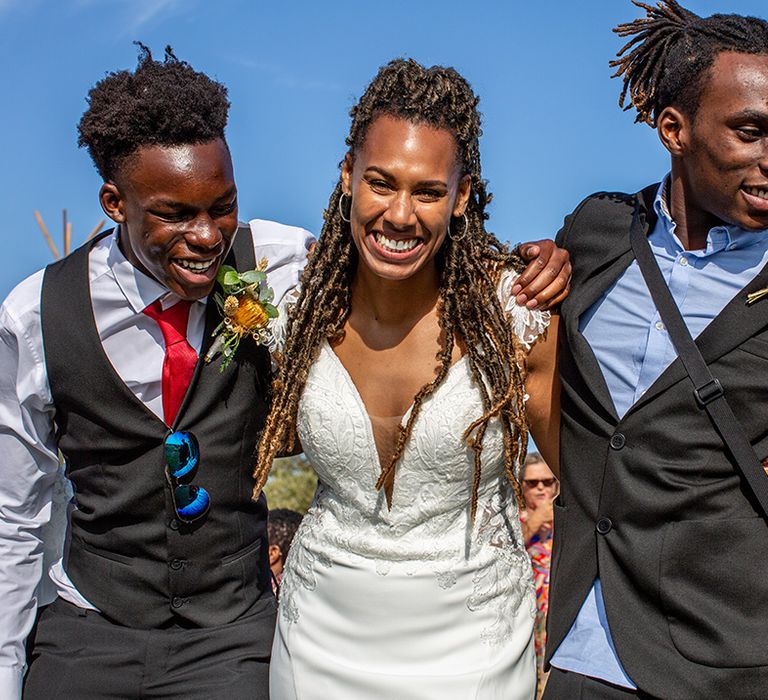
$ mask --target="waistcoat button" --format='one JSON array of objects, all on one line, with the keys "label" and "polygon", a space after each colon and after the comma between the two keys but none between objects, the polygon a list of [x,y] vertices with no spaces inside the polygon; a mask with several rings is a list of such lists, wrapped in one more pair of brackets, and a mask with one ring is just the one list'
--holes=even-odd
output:
[{"label": "waistcoat button", "polygon": [[172,607],[177,609],[183,606],[184,602],[184,601],[181,597],[177,596],[174,596],[171,602]]},{"label": "waistcoat button", "polygon": [[170,520],[168,524],[169,528],[175,531],[179,530],[179,521],[175,518]]},{"label": "waistcoat button", "polygon": [[183,565],[183,561],[178,559],[175,559],[171,561],[169,565],[172,570],[178,570],[182,569]]},{"label": "waistcoat button", "polygon": [[610,439],[610,445],[612,449],[617,450],[621,450],[625,446],[626,442],[626,437],[621,433],[615,433]]},{"label": "waistcoat button", "polygon": [[596,529],[599,534],[604,535],[608,534],[611,530],[613,525],[611,519],[606,517],[603,517],[598,520],[596,525]]}]

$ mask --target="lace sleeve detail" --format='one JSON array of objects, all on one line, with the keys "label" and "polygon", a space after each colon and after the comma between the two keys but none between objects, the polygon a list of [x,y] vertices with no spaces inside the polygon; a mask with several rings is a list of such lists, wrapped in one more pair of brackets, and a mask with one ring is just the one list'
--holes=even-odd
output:
[{"label": "lace sleeve detail", "polygon": [[529,309],[516,303],[514,296],[511,291],[520,274],[510,269],[503,273],[498,286],[498,295],[503,309],[507,315],[517,338],[521,341],[526,350],[530,349],[536,341],[546,330],[550,321],[550,312],[537,309]]},{"label": "lace sleeve detail", "polygon": [[278,304],[278,316],[273,322],[271,326],[272,336],[272,342],[270,346],[270,352],[282,352],[287,338],[290,316],[293,308],[297,302],[301,291],[300,285],[296,285],[285,294]]}]

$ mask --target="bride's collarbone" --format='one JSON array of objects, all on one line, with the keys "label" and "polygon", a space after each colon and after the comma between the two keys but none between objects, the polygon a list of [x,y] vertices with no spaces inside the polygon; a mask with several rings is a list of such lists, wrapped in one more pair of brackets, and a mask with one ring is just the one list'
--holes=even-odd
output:
[{"label": "bride's collarbone", "polygon": [[[414,328],[400,337],[390,338],[388,343],[382,336],[372,338],[361,335],[355,328],[348,328],[343,339],[332,348],[357,389],[369,415],[380,417],[399,417],[404,415],[413,403],[416,394],[426,385],[435,379],[440,369],[443,344],[438,325],[430,330]],[[454,344],[451,365],[461,357],[462,351],[458,344]]]}]

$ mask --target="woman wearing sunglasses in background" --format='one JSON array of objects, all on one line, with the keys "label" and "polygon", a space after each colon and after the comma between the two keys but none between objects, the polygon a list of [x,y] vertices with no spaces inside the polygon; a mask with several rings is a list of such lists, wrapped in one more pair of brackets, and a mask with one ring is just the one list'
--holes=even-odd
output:
[{"label": "woman wearing sunglasses in background", "polygon": [[526,548],[530,558],[533,569],[537,608],[534,634],[538,673],[541,679],[543,675],[544,657],[546,638],[546,618],[548,610],[549,580],[553,540],[553,502],[558,493],[559,483],[539,453],[535,452],[526,456],[524,470],[522,474],[522,486],[526,508],[520,515]]},{"label": "woman wearing sunglasses in background", "polygon": [[[467,82],[453,70],[397,59],[380,70],[351,114],[352,122],[339,182],[331,196],[321,237],[302,279],[303,287],[283,309],[282,354],[272,409],[260,441],[255,475],[259,492],[275,455],[298,439],[320,478],[315,500],[297,533],[285,570],[270,682],[274,699],[457,698],[533,698],[536,686],[533,623],[536,608],[531,570],[518,517],[523,494],[518,473],[528,437],[528,424],[549,460],[556,460],[558,413],[554,368],[557,320],[531,302],[518,306],[520,260],[485,229],[487,193],[480,166],[478,101]],[[548,293],[559,297],[568,275],[568,265]]]},{"label": "woman wearing sunglasses in background", "polygon": [[539,453],[535,452],[527,455],[522,476],[522,484],[525,501],[526,509],[521,515],[526,547],[536,542],[551,539],[553,518],[552,504],[557,494],[558,483],[556,478]]}]

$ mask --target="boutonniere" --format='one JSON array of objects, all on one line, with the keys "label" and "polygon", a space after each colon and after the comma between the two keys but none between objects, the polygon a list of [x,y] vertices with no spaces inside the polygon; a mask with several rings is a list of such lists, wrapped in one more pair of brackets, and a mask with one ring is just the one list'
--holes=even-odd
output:
[{"label": "boutonniere", "polygon": [[747,299],[746,304],[750,305],[754,303],[767,296],[768,296],[768,287],[756,291],[747,295]]},{"label": "boutonniere", "polygon": [[217,274],[217,281],[224,293],[215,292],[214,299],[224,318],[212,333],[215,339],[205,358],[205,362],[210,362],[219,354],[223,355],[220,371],[224,372],[229,365],[241,341],[250,335],[259,345],[269,345],[273,337],[269,325],[271,320],[277,318],[279,312],[272,303],[274,299],[274,292],[268,284],[266,275],[267,259],[262,257],[255,269],[240,273],[230,266],[223,265]]}]

